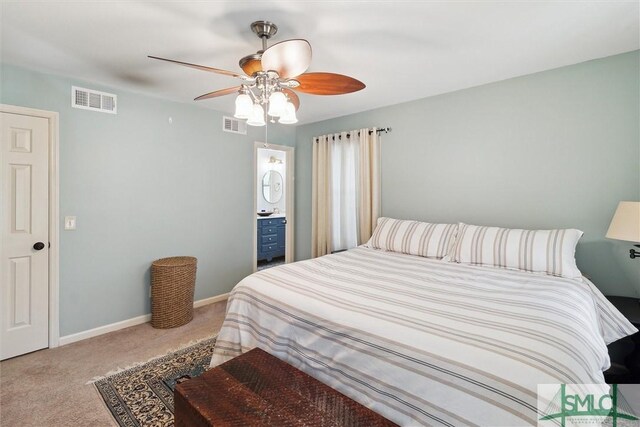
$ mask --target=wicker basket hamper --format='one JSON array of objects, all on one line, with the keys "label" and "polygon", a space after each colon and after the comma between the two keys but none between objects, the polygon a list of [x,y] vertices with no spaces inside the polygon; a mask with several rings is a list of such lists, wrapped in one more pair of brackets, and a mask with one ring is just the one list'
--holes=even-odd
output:
[{"label": "wicker basket hamper", "polygon": [[197,264],[196,257],[180,256],[159,259],[152,263],[151,274],[151,302],[152,316],[151,325],[155,328],[171,328],[181,326],[193,320],[193,303]]}]

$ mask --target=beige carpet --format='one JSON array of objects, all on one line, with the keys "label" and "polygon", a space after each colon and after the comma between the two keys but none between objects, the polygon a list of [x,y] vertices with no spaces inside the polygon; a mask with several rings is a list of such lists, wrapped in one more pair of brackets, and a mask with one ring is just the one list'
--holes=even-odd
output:
[{"label": "beige carpet", "polygon": [[147,323],[53,349],[46,349],[8,360],[0,363],[0,423],[1,427],[46,426],[104,426],[115,425],[93,386],[85,384],[94,377],[102,375],[119,367],[123,367],[158,356],[189,342],[215,334],[221,327],[224,317],[226,302],[221,302],[196,309],[193,321],[182,327],[162,330],[153,328]]}]

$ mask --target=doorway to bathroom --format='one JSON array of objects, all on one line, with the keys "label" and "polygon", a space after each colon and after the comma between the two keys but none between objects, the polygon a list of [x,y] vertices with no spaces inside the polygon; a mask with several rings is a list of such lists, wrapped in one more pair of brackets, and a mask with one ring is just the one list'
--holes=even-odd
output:
[{"label": "doorway to bathroom", "polygon": [[254,271],[262,270],[294,261],[294,148],[292,147],[256,142],[254,146],[254,227]]}]

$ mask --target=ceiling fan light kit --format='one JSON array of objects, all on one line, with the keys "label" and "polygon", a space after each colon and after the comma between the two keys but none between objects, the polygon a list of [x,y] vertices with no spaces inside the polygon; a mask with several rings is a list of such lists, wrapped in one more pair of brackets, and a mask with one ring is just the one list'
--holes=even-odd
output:
[{"label": "ceiling fan light kit", "polygon": [[231,76],[242,80],[242,85],[207,93],[194,99],[198,101],[236,93],[234,118],[247,119],[247,126],[264,126],[270,115],[272,123],[277,117],[280,124],[293,124],[298,122],[296,112],[300,104],[300,100],[293,90],[305,93],[319,95],[335,95],[355,92],[366,88],[363,83],[351,77],[333,73],[306,73],[311,62],[312,52],[309,42],[303,39],[291,39],[267,47],[267,40],[276,34],[278,29],[276,25],[268,21],[255,21],[249,27],[262,41],[262,49],[253,54],[245,56],[238,63],[246,75],[220,69],[152,56],[150,58],[164,61],[204,71]]}]

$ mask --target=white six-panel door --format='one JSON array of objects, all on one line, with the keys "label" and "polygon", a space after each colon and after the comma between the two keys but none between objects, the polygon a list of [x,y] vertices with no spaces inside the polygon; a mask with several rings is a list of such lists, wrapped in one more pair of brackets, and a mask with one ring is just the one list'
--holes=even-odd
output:
[{"label": "white six-panel door", "polygon": [[0,215],[1,231],[0,240],[0,315],[1,319],[0,340],[0,360],[48,347],[49,315],[48,275],[49,213],[48,183],[49,147],[48,120],[44,118],[2,112],[0,116],[0,174],[2,185],[0,196],[2,204]]}]

